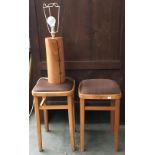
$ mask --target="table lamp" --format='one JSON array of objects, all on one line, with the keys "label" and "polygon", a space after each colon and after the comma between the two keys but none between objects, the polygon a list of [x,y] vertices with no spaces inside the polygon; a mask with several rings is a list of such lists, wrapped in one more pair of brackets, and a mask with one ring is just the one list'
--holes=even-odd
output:
[{"label": "table lamp", "polygon": [[[63,42],[63,38],[61,37],[57,37],[55,36],[59,29],[59,25],[60,9],[60,5],[59,7],[58,3],[53,3],[45,4],[44,2],[43,6],[43,10],[48,30],[51,35],[50,37],[46,37],[45,40],[46,54],[47,64],[48,82],[54,84],[59,84],[64,82],[65,80],[65,75],[64,58],[64,53]],[[55,9],[57,10],[57,14],[55,18],[53,14],[52,16],[52,8],[53,10]],[[56,18],[57,16],[57,20]]]}]

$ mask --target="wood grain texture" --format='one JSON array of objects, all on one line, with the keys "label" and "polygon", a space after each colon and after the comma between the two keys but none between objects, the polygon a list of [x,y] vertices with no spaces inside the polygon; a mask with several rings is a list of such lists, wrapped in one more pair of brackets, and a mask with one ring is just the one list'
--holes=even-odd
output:
[{"label": "wood grain texture", "polygon": [[[114,132],[114,120],[115,122],[114,118],[115,120],[115,115],[114,111],[111,111],[110,114],[110,122],[111,128]],[[114,106],[115,101],[113,100],[111,100],[111,106]]]},{"label": "wood grain texture", "polygon": [[41,128],[40,120],[39,107],[38,97],[34,97],[35,111],[36,123],[37,129],[36,127],[37,131],[36,129],[37,133],[38,145],[39,151],[42,151],[42,141]]},{"label": "wood grain texture", "polygon": [[80,99],[80,151],[83,152],[85,148],[84,147],[84,142],[85,144],[84,140],[85,138],[84,139],[85,135],[84,136],[85,131],[84,133],[85,127],[85,103],[84,105],[85,100],[81,98]]},{"label": "wood grain texture", "polygon": [[120,121],[120,100],[116,100],[115,102],[115,106],[116,110],[115,113],[114,128],[114,143],[115,151],[117,152],[119,149],[119,135]]},{"label": "wood grain texture", "polygon": [[49,131],[48,118],[48,111],[47,110],[43,110],[44,115],[44,119],[45,129],[47,133]]},{"label": "wood grain texture", "polygon": [[74,121],[73,110],[73,102],[72,98],[74,97],[70,96],[67,96],[68,109],[68,113],[69,125],[70,137],[70,141],[72,149],[72,151],[75,151],[75,131],[74,127],[75,121],[74,123],[75,119]]},{"label": "wood grain texture", "polygon": [[62,37],[57,37],[53,39],[52,37],[47,37],[45,38],[46,52],[47,66],[48,78],[48,82],[54,84],[59,84],[64,82],[65,80],[65,72],[64,61],[64,57],[63,42]]}]

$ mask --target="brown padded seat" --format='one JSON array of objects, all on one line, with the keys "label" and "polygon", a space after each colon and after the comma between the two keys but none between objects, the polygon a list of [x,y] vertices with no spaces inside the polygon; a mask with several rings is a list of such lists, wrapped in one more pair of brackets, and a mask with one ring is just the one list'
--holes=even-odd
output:
[{"label": "brown padded seat", "polygon": [[39,79],[36,84],[32,91],[33,92],[55,92],[68,91],[72,90],[73,86],[73,80],[69,78],[66,78],[65,82],[60,84],[54,84],[48,83],[48,79],[43,77]]},{"label": "brown padded seat", "polygon": [[79,90],[81,94],[95,94],[93,95],[98,94],[120,94],[121,92],[119,85],[114,81],[109,79],[87,79],[89,80],[84,80],[81,82]]}]

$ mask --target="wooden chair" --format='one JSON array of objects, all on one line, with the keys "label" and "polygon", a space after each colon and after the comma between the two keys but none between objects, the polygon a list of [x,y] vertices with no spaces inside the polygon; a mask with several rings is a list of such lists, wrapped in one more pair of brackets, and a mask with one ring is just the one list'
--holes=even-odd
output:
[{"label": "wooden chair", "polygon": [[[61,84],[50,84],[49,85],[48,80],[49,79],[41,77],[43,78],[40,78],[34,87],[32,91],[32,94],[34,98],[35,112],[36,121],[37,129],[37,135],[39,151],[42,151],[42,141],[41,130],[40,115],[39,110],[43,110],[44,114],[44,118],[45,128],[47,132],[48,130],[48,110],[59,110],[64,109],[68,110],[69,125],[70,135],[70,139],[71,147],[74,152],[75,148],[75,123],[74,104],[74,100],[73,102],[74,96],[75,82],[74,80],[70,78],[66,78],[65,82]],[[59,97],[66,96],[67,98],[67,104],[65,105],[47,105],[45,102],[46,98],[49,97],[57,97],[55,96]],[[40,104],[39,103],[39,98],[42,98],[42,100]]]},{"label": "wooden chair", "polygon": [[[78,90],[80,101],[80,150],[83,151],[84,151],[84,134],[85,116],[85,111],[88,110],[110,111],[111,113],[111,126],[114,132],[114,143],[115,151],[118,151],[119,141],[119,132],[120,114],[120,106],[121,92],[120,88],[116,82],[112,80],[108,79],[87,79],[89,80],[84,80],[80,82]],[[109,100],[111,101],[111,105],[109,106],[102,106],[104,105],[94,106],[86,105],[85,102],[86,99],[97,100]]]}]

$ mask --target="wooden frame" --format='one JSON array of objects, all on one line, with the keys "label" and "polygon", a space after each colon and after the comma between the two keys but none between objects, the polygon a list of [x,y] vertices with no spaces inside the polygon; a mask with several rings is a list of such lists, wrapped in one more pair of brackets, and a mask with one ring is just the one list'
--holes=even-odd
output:
[{"label": "wooden frame", "polygon": [[[75,82],[73,79],[73,86],[71,90],[70,91],[54,92],[33,92],[32,90],[32,95],[34,96],[35,112],[36,121],[37,129],[37,133],[38,145],[39,151],[42,151],[42,141],[41,130],[40,115],[39,110],[43,110],[44,114],[45,130],[47,131],[49,130],[48,121],[48,110],[59,110],[64,109],[68,110],[69,125],[70,139],[70,140],[72,151],[75,151],[75,122],[74,105],[74,99],[73,101],[74,95],[75,86]],[[66,96],[67,98],[67,105],[48,105],[45,103],[46,97],[51,97],[53,96]],[[38,98],[41,97],[42,97],[42,100],[40,104],[39,105]]]},{"label": "wooden frame", "polygon": [[[80,148],[81,152],[83,152],[85,148],[84,147],[84,133],[85,127],[84,129],[85,123],[85,111],[88,110],[97,111],[95,110],[104,111],[110,111],[110,124],[112,129],[114,133],[114,147],[116,152],[118,151],[119,145],[119,133],[120,115],[120,105],[121,93],[119,94],[95,94],[97,95],[91,94],[81,94],[80,91],[80,87],[81,83],[80,82],[78,90],[80,101]],[[87,106],[85,105],[85,101],[86,99],[109,100],[111,100],[111,106]]]}]

